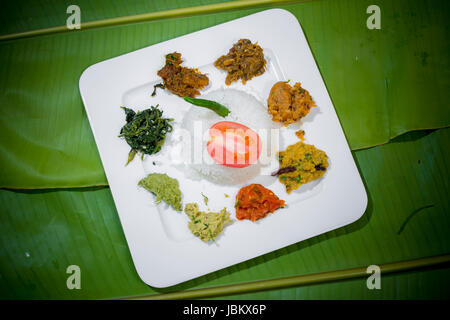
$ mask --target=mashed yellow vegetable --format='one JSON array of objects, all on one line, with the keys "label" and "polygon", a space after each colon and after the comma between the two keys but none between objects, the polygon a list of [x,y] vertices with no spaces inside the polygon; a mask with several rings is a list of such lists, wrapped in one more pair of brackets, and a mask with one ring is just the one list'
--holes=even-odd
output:
[{"label": "mashed yellow vegetable", "polygon": [[199,211],[197,203],[190,203],[185,205],[185,212],[191,221],[188,223],[188,227],[195,236],[199,237],[202,241],[207,242],[211,240],[214,241],[217,236],[222,232],[225,225],[231,222],[230,217],[230,213],[224,207],[219,213],[213,212],[208,212],[208,213]]},{"label": "mashed yellow vegetable", "polygon": [[279,153],[280,170],[279,179],[280,182],[285,185],[287,193],[289,193],[293,190],[298,189],[301,185],[322,177],[328,167],[328,157],[325,152],[316,148],[312,145],[305,144],[301,141],[293,145],[291,145],[284,151]]}]

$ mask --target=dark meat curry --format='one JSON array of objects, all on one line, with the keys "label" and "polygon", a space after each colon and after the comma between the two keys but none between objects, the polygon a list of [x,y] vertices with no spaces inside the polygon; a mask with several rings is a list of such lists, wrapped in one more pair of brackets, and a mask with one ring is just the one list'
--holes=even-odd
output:
[{"label": "dark meat curry", "polygon": [[166,55],[166,60],[165,65],[157,74],[163,79],[165,88],[169,90],[173,93],[181,97],[194,97],[200,94],[199,90],[203,88],[209,84],[209,80],[207,76],[201,73],[197,70],[188,68],[181,66],[182,61],[180,53],[174,52]]},{"label": "dark meat curry", "polygon": [[243,84],[252,79],[253,77],[261,75],[265,72],[266,60],[265,60],[262,48],[256,43],[252,44],[250,40],[246,39],[242,39],[235,43],[226,56],[224,55],[217,59],[214,64],[217,68],[228,72],[225,82],[228,85],[235,81],[241,80]]}]

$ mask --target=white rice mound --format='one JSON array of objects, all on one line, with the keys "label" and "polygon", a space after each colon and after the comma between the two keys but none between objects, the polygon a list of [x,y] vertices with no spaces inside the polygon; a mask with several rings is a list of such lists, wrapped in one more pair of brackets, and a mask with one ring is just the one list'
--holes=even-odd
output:
[{"label": "white rice mound", "polygon": [[[201,96],[200,98],[215,101],[227,107],[231,111],[227,117],[221,117],[214,112],[206,108],[196,106],[192,106],[185,115],[181,124],[181,128],[189,132],[191,139],[190,144],[183,144],[182,153],[182,165],[178,168],[183,171],[188,178],[195,180],[199,180],[206,179],[217,184],[228,185],[234,185],[243,183],[259,175],[262,168],[268,166],[270,162],[275,156],[274,152],[278,151],[278,139],[271,139],[271,129],[279,129],[280,125],[272,121],[271,116],[268,114],[266,106],[260,102],[253,96],[242,91],[233,89],[220,89]],[[212,159],[207,151],[206,146],[209,135],[209,128],[214,124],[223,121],[233,121],[244,125],[257,132],[262,142],[262,151],[260,157],[255,163],[243,168],[233,168],[218,164]],[[200,125],[203,139],[199,141],[199,134],[194,135],[194,131],[200,132]],[[193,141],[195,136],[197,141]]]}]

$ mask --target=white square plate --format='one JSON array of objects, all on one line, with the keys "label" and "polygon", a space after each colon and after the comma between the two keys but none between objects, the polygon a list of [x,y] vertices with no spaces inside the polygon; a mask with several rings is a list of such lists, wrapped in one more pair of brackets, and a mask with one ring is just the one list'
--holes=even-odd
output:
[{"label": "white square plate", "polygon": [[[135,51],[91,66],[82,73],[79,84],[81,94],[121,222],[137,272],[146,284],[156,287],[171,286],[264,254],[351,223],[361,217],[367,205],[367,196],[363,184],[331,101],[300,25],[295,17],[286,10],[272,9],[235,20]],[[178,124],[190,106],[180,98],[163,90],[158,89],[156,97],[151,97],[154,84],[162,82],[156,73],[164,64],[164,55],[174,51],[181,52],[186,67],[196,67],[202,72],[207,72],[211,85],[202,94],[225,86],[225,72],[218,70],[211,65],[221,54],[226,54],[235,42],[243,37],[261,45],[268,62],[266,72],[243,85],[239,82],[229,86],[248,92],[265,104],[272,85],[277,81],[290,79],[291,83],[300,82],[310,93],[318,106],[298,124],[283,128],[282,150],[299,139],[293,133],[301,127],[306,133],[306,142],[326,152],[330,161],[330,167],[322,179],[303,186],[288,195],[275,177],[266,186],[287,203],[286,207],[257,222],[235,220],[234,214],[234,197],[241,186],[220,186],[207,181],[191,181],[174,167],[160,159],[161,155],[147,156],[143,162],[138,156],[125,167],[130,147],[118,135],[125,122],[125,115],[120,106],[125,106],[138,111],[159,103],[165,117],[173,117]],[[185,214],[175,212],[162,203],[157,206],[151,193],[138,187],[136,183],[150,172],[164,172],[178,179],[183,196],[183,204],[196,201],[205,210],[201,192],[208,196],[211,210],[219,210],[226,206],[232,214],[233,223],[228,225],[215,243],[206,244],[190,234],[187,225],[188,220]]]}]

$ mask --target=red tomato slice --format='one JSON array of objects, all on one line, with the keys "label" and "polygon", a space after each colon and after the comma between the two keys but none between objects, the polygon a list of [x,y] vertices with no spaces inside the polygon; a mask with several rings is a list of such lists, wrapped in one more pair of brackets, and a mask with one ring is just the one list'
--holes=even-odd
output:
[{"label": "red tomato slice", "polygon": [[230,167],[242,168],[251,165],[259,158],[262,149],[260,137],[256,132],[244,125],[235,122],[227,121],[223,121],[215,124],[209,129],[209,140],[207,144],[207,150],[210,155],[217,163]]}]

